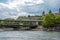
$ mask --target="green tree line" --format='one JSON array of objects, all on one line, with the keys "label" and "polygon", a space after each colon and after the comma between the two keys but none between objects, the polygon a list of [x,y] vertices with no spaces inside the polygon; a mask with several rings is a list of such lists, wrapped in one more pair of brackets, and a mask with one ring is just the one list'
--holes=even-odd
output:
[{"label": "green tree line", "polygon": [[49,28],[50,27],[51,28],[56,26],[56,24],[60,24],[60,15],[55,15],[52,13],[48,13],[50,14],[46,14],[43,18],[43,23],[42,23],[44,28]]}]

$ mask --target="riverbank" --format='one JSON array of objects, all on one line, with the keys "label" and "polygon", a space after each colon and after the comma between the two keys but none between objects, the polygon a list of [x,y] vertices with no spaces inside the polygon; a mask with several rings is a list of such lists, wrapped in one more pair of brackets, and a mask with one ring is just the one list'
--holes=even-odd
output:
[{"label": "riverbank", "polygon": [[13,28],[7,28],[9,29],[5,28],[4,29],[0,29],[0,31],[40,31],[52,32],[60,32],[60,30],[48,30],[50,29],[46,30],[42,29],[42,31],[41,29],[37,29],[27,30],[20,30],[22,29],[18,30],[13,30]]},{"label": "riverbank", "polygon": [[47,28],[43,28],[40,24],[37,28],[29,29],[29,27],[24,28],[26,27],[16,28],[7,28],[3,27],[5,28],[0,28],[0,31],[48,31],[46,32],[51,31],[55,31],[60,32],[60,28],[59,30],[57,29],[55,29],[51,28],[53,29]]}]

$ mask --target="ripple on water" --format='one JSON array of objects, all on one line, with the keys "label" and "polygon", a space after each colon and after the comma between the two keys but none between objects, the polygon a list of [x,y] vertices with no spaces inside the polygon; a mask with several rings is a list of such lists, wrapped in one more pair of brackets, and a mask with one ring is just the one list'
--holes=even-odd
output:
[{"label": "ripple on water", "polygon": [[60,32],[50,32],[38,31],[3,31],[1,32],[0,33],[0,40],[60,40]]}]

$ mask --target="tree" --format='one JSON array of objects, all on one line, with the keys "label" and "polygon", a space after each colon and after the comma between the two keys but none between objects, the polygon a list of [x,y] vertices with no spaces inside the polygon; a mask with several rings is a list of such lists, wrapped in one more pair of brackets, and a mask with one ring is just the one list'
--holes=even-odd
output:
[{"label": "tree", "polygon": [[55,22],[55,15],[51,13],[46,15],[45,15],[43,19],[43,27],[47,28],[52,27],[54,26]]},{"label": "tree", "polygon": [[56,19],[55,24],[60,24],[60,16],[56,16],[55,21]]}]

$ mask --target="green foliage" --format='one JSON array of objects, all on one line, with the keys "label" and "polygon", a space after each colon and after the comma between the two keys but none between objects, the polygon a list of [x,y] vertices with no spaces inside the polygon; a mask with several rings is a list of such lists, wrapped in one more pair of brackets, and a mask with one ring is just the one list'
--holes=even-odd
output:
[{"label": "green foliage", "polygon": [[34,23],[32,22],[23,22],[24,25],[34,25]]},{"label": "green foliage", "polygon": [[60,16],[56,16],[56,18],[54,19],[56,19],[55,23],[58,24],[60,24]]},{"label": "green foliage", "polygon": [[45,15],[43,19],[43,27],[49,28],[47,27],[53,27],[55,23],[55,15],[51,13],[46,15]]},{"label": "green foliage", "polygon": [[4,21],[0,21],[0,24],[19,24],[19,22],[12,22]]},{"label": "green foliage", "polygon": [[38,17],[38,18],[35,19],[37,20],[42,20],[42,17]]}]

